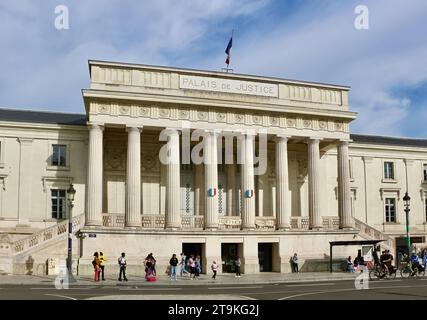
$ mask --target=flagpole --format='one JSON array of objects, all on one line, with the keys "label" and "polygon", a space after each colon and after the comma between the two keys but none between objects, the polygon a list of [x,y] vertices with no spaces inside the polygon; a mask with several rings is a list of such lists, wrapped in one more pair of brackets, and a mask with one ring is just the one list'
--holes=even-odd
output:
[{"label": "flagpole", "polygon": [[[231,69],[230,70],[229,66],[231,59],[231,50],[230,48],[230,53],[228,55],[228,61],[227,59],[228,63],[226,64],[227,68],[226,66],[225,70],[227,74]],[[232,29],[231,39],[233,39],[234,33],[234,29]]]}]

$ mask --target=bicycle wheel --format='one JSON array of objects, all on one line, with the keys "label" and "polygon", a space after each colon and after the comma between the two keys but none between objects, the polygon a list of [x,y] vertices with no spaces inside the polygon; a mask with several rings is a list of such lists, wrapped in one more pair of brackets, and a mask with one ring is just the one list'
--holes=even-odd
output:
[{"label": "bicycle wheel", "polygon": [[396,272],[394,269],[391,273],[388,269],[386,272],[386,279],[391,280],[395,279],[396,277]]},{"label": "bicycle wheel", "polygon": [[377,269],[371,269],[369,272],[369,278],[371,281],[378,280],[380,276],[380,275]]},{"label": "bicycle wheel", "polygon": [[400,274],[402,278],[407,278],[411,275],[412,271],[409,267],[404,267],[404,268],[400,270]]}]

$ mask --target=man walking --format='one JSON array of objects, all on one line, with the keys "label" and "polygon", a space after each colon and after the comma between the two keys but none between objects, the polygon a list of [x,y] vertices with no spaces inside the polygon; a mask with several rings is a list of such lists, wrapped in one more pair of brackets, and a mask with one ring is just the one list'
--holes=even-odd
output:
[{"label": "man walking", "polygon": [[105,281],[105,276],[104,271],[105,265],[105,261],[107,261],[107,260],[104,255],[103,252],[100,252],[99,256],[101,272],[102,276],[102,280]]},{"label": "man walking", "polygon": [[120,271],[118,281],[122,281],[122,273],[123,275],[123,279],[124,281],[128,281],[127,277],[126,276],[126,270],[127,262],[125,256],[125,254],[124,251],[118,259],[118,263],[120,268]]}]

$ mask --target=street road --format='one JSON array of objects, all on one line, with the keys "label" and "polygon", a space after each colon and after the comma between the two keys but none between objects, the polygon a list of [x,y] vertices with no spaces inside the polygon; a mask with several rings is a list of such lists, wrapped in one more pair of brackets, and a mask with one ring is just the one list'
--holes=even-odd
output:
[{"label": "street road", "polygon": [[189,300],[232,299],[291,300],[309,300],[376,299],[392,299],[427,300],[427,278],[419,278],[417,279],[407,279],[385,280],[369,282],[369,289],[356,290],[354,281],[339,281],[303,283],[258,284],[230,284],[218,285],[201,284],[183,285],[178,282],[168,285],[153,285],[149,283],[133,284],[119,283],[115,285],[87,285],[71,286],[67,289],[56,289],[53,284],[39,285],[0,285],[0,300],[17,299],[60,300],[103,299],[158,299]]}]

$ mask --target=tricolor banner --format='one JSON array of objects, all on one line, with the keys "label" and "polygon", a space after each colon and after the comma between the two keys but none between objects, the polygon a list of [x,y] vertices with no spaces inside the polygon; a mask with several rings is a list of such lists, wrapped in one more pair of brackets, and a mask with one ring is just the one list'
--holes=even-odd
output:
[{"label": "tricolor banner", "polygon": [[254,194],[254,190],[250,189],[252,190],[246,190],[246,198],[252,198]]},{"label": "tricolor banner", "polygon": [[209,188],[209,189],[208,193],[209,197],[215,197],[217,192],[216,188]]}]

